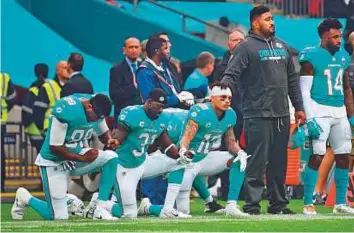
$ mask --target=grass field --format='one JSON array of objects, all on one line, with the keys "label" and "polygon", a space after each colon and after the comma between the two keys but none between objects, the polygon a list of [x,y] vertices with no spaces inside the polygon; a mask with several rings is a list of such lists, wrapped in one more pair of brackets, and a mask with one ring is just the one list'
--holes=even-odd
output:
[{"label": "grass field", "polygon": [[[136,231],[141,232],[164,231],[194,231],[213,232],[220,231],[224,232],[233,231],[251,231],[255,232],[278,231],[297,232],[295,231],[308,232],[335,232],[354,232],[354,216],[338,215],[331,214],[332,208],[324,207],[316,207],[320,215],[312,217],[302,215],[302,200],[292,200],[290,206],[291,209],[299,213],[299,214],[292,216],[264,214],[260,216],[254,216],[246,218],[232,218],[219,214],[206,214],[203,212],[204,206],[201,200],[197,199],[191,200],[193,218],[185,220],[177,219],[162,219],[155,217],[142,217],[135,220],[121,219],[115,222],[105,221],[94,221],[77,217],[73,218],[68,221],[43,221],[41,217],[28,208],[26,210],[24,220],[12,220],[10,214],[11,204],[1,204],[1,231],[13,232],[14,231],[29,231],[33,232],[42,231],[49,232],[56,231],[102,232],[105,231],[115,232],[120,231]],[[262,213],[266,211],[267,201],[262,202]]]}]

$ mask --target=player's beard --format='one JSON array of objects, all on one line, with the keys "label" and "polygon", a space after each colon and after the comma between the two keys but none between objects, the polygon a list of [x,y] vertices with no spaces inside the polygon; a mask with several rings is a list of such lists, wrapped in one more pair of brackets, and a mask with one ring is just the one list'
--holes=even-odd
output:
[{"label": "player's beard", "polygon": [[328,49],[331,54],[333,54],[337,52],[338,50],[339,52],[340,47],[338,47],[329,43],[328,42],[327,47]]},{"label": "player's beard", "polygon": [[161,114],[153,112],[150,108],[148,108],[146,113],[148,117],[152,120],[156,120],[159,116]]}]

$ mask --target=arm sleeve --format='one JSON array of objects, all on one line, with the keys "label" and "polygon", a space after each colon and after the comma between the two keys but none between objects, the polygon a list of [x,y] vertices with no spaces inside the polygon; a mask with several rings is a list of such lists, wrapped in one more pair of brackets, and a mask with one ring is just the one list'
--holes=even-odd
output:
[{"label": "arm sleeve", "polygon": [[240,85],[240,79],[243,72],[248,68],[249,62],[249,57],[247,49],[245,43],[243,43],[236,49],[234,57],[232,58],[227,67],[223,75],[222,81],[220,82],[228,84],[235,87],[235,91],[237,91]]},{"label": "arm sleeve", "polygon": [[6,100],[7,106],[8,108],[8,110],[9,112],[16,103],[16,93],[14,87],[14,86],[11,81],[10,79],[8,83],[8,88]]},{"label": "arm sleeve", "polygon": [[126,100],[131,99],[136,95],[136,89],[134,85],[132,84],[123,86],[121,81],[125,78],[121,76],[124,73],[119,71],[118,67],[112,67],[110,71],[109,93],[109,94],[114,104],[119,103],[124,103]]},{"label": "arm sleeve", "polygon": [[52,118],[52,122],[50,130],[50,140],[49,144],[52,146],[61,146],[64,144],[65,140],[66,132],[67,132],[68,124],[64,123],[61,123],[54,115]]},{"label": "arm sleeve", "polygon": [[304,111],[303,101],[301,93],[299,75],[296,71],[290,49],[288,47],[287,49],[287,53],[289,54],[287,67],[288,83],[288,94],[293,105],[295,109],[295,111]]},{"label": "arm sleeve", "polygon": [[314,117],[314,115],[311,104],[312,101],[311,96],[311,91],[313,80],[313,76],[301,76],[300,79],[301,88],[301,92],[303,100],[303,103],[307,119],[310,119]]},{"label": "arm sleeve", "polygon": [[49,100],[46,92],[44,87],[39,88],[39,92],[38,96],[37,96],[33,106],[33,120],[39,130],[42,131],[46,112],[49,107]]}]

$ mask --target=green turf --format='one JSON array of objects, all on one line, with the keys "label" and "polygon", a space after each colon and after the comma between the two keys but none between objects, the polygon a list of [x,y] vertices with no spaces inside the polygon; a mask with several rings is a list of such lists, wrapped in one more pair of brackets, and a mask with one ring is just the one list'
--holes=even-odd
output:
[{"label": "green turf", "polygon": [[[321,214],[314,217],[307,217],[300,214],[294,216],[264,215],[247,218],[232,218],[226,217],[220,214],[205,214],[203,211],[204,206],[198,198],[191,201],[193,218],[185,220],[177,219],[161,219],[154,217],[144,217],[134,220],[121,219],[114,222],[89,220],[76,217],[68,221],[44,221],[38,215],[28,208],[26,210],[24,220],[17,221],[11,220],[10,212],[11,204],[2,204],[1,217],[1,231],[43,231],[47,232],[56,231],[74,231],[87,232],[118,231],[205,231],[213,232],[218,231],[251,231],[255,232],[260,231],[288,231],[293,232],[300,231],[304,232],[308,231],[315,232],[321,231],[332,232],[350,232],[354,230],[354,216],[336,215],[331,214],[332,208],[322,207],[317,207],[317,211]],[[290,208],[299,213],[302,211],[302,200],[291,200]],[[263,214],[266,209],[266,204],[265,200],[262,204],[262,208]]]}]

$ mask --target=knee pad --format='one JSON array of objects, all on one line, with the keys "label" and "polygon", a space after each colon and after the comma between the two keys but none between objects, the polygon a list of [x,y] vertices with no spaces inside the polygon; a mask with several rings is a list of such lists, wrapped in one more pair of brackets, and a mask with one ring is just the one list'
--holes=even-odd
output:
[{"label": "knee pad", "polygon": [[177,209],[179,211],[185,214],[189,214],[190,210],[190,205],[189,207],[190,201],[189,202],[190,195],[190,191],[183,191],[181,190],[178,195],[176,199]]},{"label": "knee pad", "polygon": [[123,213],[122,218],[136,218],[137,216],[137,204],[135,203],[136,204],[123,205]]},{"label": "knee pad", "polygon": [[336,168],[344,169],[348,169],[349,167],[349,154],[336,154],[335,157],[336,164]]},{"label": "knee pad", "polygon": [[349,154],[351,152],[352,148],[351,140],[345,140],[340,147],[336,148],[332,148],[335,155],[344,154]]},{"label": "knee pad", "polygon": [[314,154],[310,156],[308,164],[309,167],[315,170],[319,170],[318,169],[320,166],[323,159],[324,155],[322,155]]}]

